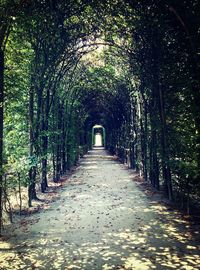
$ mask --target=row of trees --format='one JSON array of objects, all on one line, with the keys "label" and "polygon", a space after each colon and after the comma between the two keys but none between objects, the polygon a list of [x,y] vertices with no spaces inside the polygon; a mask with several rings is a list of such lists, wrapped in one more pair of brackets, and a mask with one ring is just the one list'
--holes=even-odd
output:
[{"label": "row of trees", "polygon": [[[85,17],[90,15],[89,5],[80,5],[75,0],[71,3],[63,1],[28,2],[18,1],[14,4],[6,0],[1,7],[1,18],[6,28],[6,33],[0,32],[3,39],[1,51],[5,62],[1,61],[2,66],[1,73],[1,152],[1,173],[0,195],[1,201],[1,211],[9,200],[9,193],[23,186],[28,186],[28,205],[32,206],[32,200],[37,199],[36,184],[40,183],[41,191],[44,192],[48,186],[48,174],[52,174],[54,181],[58,182],[62,175],[75,164],[81,151],[79,144],[81,129],[85,116],[80,102],[77,98],[78,94],[75,84],[81,75],[81,66],[78,70],[77,66],[82,56],[90,50],[87,44],[88,39],[93,40],[96,33]],[[4,141],[3,140],[3,122],[4,124]],[[3,90],[5,90],[5,96],[3,100]],[[2,211],[1,213],[1,225],[2,223]],[[4,151],[2,147],[4,142]]]},{"label": "row of trees", "polygon": [[154,1],[147,1],[144,5],[130,1],[131,9],[128,18],[133,17],[132,22],[127,21],[129,31],[132,38],[130,47],[131,51],[129,55],[131,73],[136,79],[134,90],[130,95],[130,116],[124,118],[123,123],[115,134],[119,134],[117,144],[111,144],[125,160],[128,149],[132,168],[142,171],[145,179],[151,183],[154,188],[158,189],[163,188],[166,197],[170,199],[180,201],[183,207],[187,207],[189,213],[190,201],[192,199],[193,204],[198,202],[199,194],[199,133],[199,118],[200,114],[199,97],[200,90],[199,83],[199,63],[198,59],[199,39],[199,21],[198,16],[200,9],[199,3],[195,1],[191,2],[187,1],[177,5],[169,1],[154,3]]},{"label": "row of trees", "polygon": [[48,175],[51,175],[56,183],[91,145],[91,130],[93,124],[102,124],[106,128],[107,148],[118,155],[124,162],[128,162],[130,166],[143,174],[145,180],[150,182],[155,189],[163,188],[165,195],[171,200],[181,198],[183,203],[187,197],[187,206],[192,198],[193,202],[199,198],[200,139],[199,74],[198,52],[199,48],[199,1],[185,1],[176,5],[170,1],[147,1],[143,3],[125,0],[98,2],[100,1],[6,1],[0,4],[0,140],[0,218],[2,223],[3,198],[9,198],[9,190],[28,186],[29,207],[33,199],[37,199],[36,184],[40,184],[41,191],[45,192],[48,186]]}]

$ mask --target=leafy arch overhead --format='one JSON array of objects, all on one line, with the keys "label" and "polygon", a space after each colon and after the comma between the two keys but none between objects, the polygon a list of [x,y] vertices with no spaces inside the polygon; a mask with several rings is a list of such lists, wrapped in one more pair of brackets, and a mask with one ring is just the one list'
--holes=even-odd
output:
[{"label": "leafy arch overhead", "polygon": [[151,183],[154,188],[164,190],[165,196],[172,200],[182,201],[182,207],[190,208],[190,202],[193,203],[199,200],[200,135],[199,38],[199,17],[200,5],[198,0],[177,2],[171,1],[135,1],[124,0],[106,1],[62,0],[46,1],[19,0],[13,1],[5,0],[0,2],[0,210],[1,225],[3,212],[4,197],[13,192],[19,184],[28,187],[28,202],[30,207],[33,200],[37,199],[36,184],[40,184],[43,193],[48,186],[48,176],[52,175],[55,182],[59,181],[61,176],[66,173],[91,146],[92,126],[99,122],[106,130],[106,148],[120,157],[122,161],[130,160],[130,167],[143,174],[145,180]]}]

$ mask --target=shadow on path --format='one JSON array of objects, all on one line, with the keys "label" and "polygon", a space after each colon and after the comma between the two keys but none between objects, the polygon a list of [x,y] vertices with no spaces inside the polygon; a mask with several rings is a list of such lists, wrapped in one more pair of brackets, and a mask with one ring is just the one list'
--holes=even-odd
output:
[{"label": "shadow on path", "polygon": [[0,269],[85,269],[89,270],[96,269],[177,269],[193,270],[198,269],[200,265],[198,243],[192,236],[189,223],[181,219],[178,213],[169,212],[165,206],[160,205],[144,194],[132,180],[133,174],[111,156],[102,148],[95,148],[86,155],[81,161],[81,165],[62,188],[59,200],[51,204],[51,208],[40,212],[17,223],[11,237],[6,241],[0,243]]}]

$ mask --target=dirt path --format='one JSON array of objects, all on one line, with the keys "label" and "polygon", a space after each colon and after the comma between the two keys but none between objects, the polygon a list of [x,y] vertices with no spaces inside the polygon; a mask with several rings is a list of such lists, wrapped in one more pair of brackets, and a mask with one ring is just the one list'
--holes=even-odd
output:
[{"label": "dirt path", "polygon": [[0,244],[0,269],[84,269],[90,270],[95,269],[178,269],[193,270],[198,269],[200,263],[198,245],[193,241],[188,223],[180,219],[179,216],[145,195],[132,180],[133,174],[107,154],[105,150],[93,150],[82,160],[80,166],[60,191],[60,198],[47,209],[26,218],[20,229],[15,228],[14,235],[8,241]]}]

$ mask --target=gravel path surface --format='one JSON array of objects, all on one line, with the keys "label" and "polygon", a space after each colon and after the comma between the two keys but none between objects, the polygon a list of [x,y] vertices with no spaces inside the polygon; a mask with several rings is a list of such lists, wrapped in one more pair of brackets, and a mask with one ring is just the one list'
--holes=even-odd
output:
[{"label": "gravel path surface", "polygon": [[190,224],[186,221],[182,220],[178,214],[171,211],[144,193],[133,180],[133,173],[102,149],[94,149],[83,158],[79,167],[66,183],[61,187],[59,199],[51,204],[50,207],[23,219],[20,228],[17,223],[12,237],[0,244],[0,269],[75,269],[85,269],[89,270],[96,269],[180,269],[191,270],[200,269],[199,250],[198,242],[193,240],[194,229],[191,235]]}]

